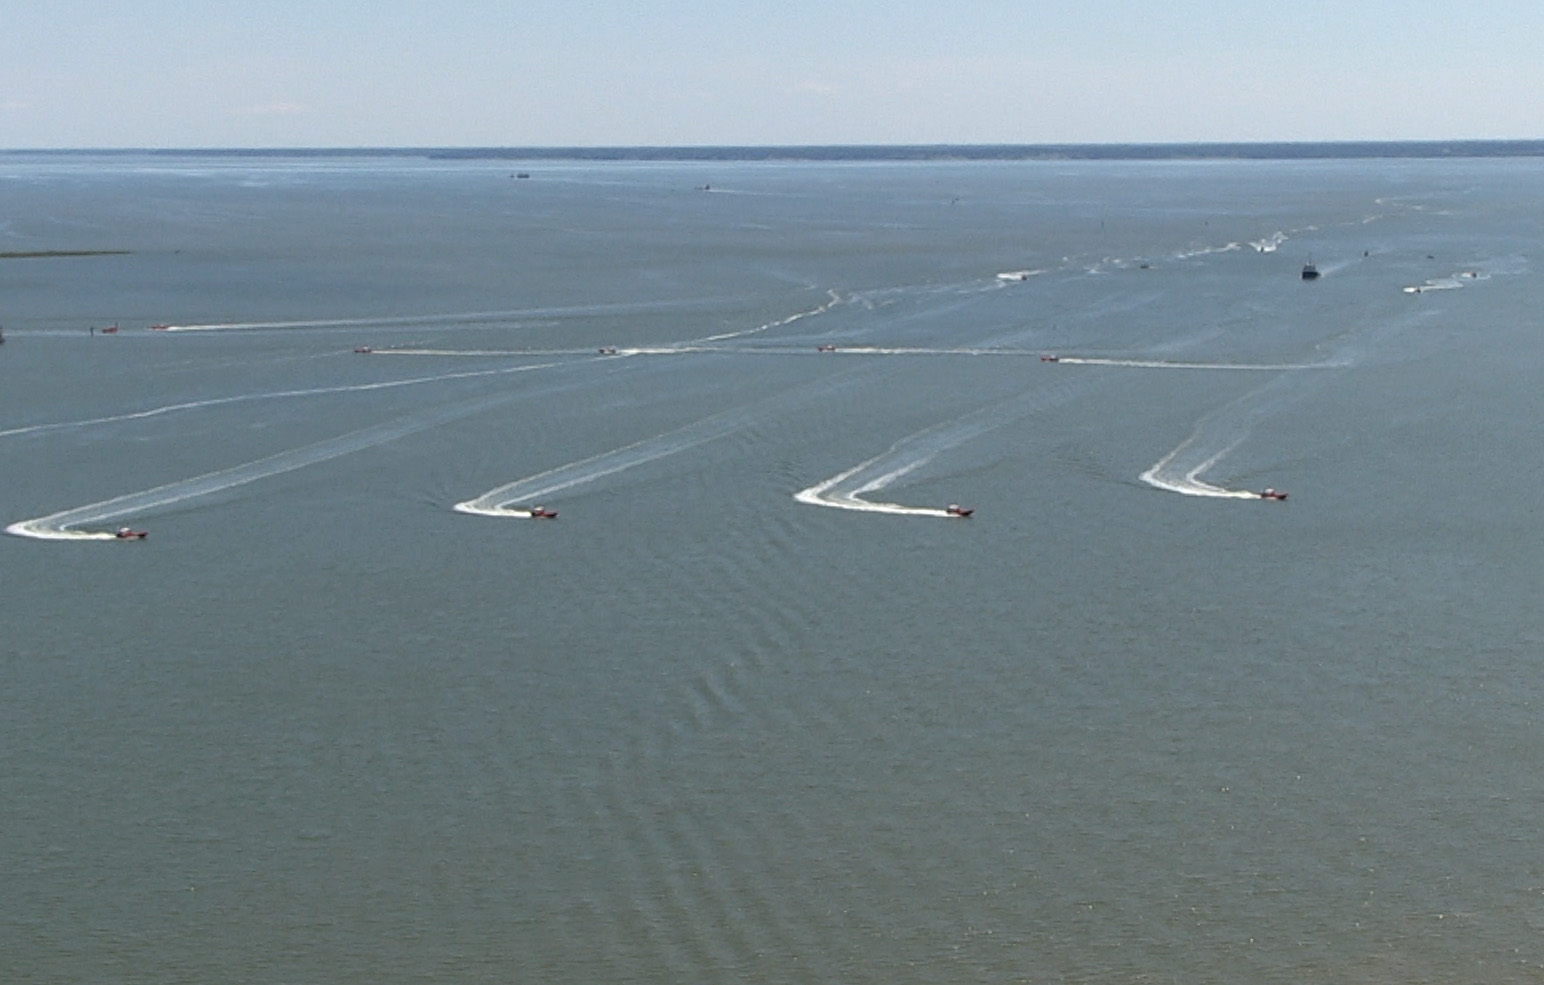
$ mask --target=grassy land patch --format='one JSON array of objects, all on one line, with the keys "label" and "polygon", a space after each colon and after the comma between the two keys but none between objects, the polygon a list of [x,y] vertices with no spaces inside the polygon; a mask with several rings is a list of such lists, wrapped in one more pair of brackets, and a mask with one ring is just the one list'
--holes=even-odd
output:
[{"label": "grassy land patch", "polygon": [[48,250],[42,251],[0,252],[0,259],[24,259],[124,255],[132,253],[128,250]]}]

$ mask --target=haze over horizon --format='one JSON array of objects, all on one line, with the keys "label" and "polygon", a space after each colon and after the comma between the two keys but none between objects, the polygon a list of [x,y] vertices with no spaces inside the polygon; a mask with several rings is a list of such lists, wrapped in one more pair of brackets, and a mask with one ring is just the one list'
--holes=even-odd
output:
[{"label": "haze over horizon", "polygon": [[952,3],[786,0],[722,6],[698,0],[590,3],[401,0],[201,4],[190,0],[12,0],[0,25],[0,150],[37,148],[611,146],[1121,143],[1535,139],[1544,136],[1544,107],[1517,94],[1544,91],[1535,40],[1544,35],[1544,6],[1519,0],[1477,0],[1461,10],[1433,1],[1348,3],[1241,1],[1223,8],[1193,0],[1154,5],[1128,0],[1037,3],[973,0]]}]

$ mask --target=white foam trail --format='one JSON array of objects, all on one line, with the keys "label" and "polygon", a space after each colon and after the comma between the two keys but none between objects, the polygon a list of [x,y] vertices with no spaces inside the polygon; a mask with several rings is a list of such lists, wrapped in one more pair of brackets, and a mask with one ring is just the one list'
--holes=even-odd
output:
[{"label": "white foam trail", "polygon": [[940,454],[981,435],[1035,412],[1069,400],[1080,388],[1064,385],[1037,390],[912,434],[894,443],[886,451],[828,479],[795,493],[795,500],[804,504],[855,511],[902,515],[952,518],[956,515],[945,509],[875,501],[863,498],[867,494],[880,491],[929,463]]},{"label": "white foam trail", "polygon": [[977,356],[982,355],[1011,355],[1022,356],[1037,354],[1028,350],[1014,350],[962,347],[954,348],[858,346],[842,346],[835,350],[835,354],[862,355],[963,355]]},{"label": "white foam trail", "polygon": [[795,313],[779,320],[768,322],[750,329],[704,337],[693,341],[698,343],[707,342],[715,342],[752,335],[791,324],[801,320],[824,314],[843,301],[841,297],[835,290],[828,290],[826,302],[812,309]]},{"label": "white foam trail", "polygon": [[686,301],[632,302],[612,304],[542,307],[473,312],[331,319],[205,323],[168,326],[158,331],[175,332],[203,332],[269,330],[290,330],[471,324],[509,320],[647,312],[679,309],[683,310],[720,304],[730,298],[702,298]]},{"label": "white foam trail", "polygon": [[495,488],[472,499],[454,504],[457,512],[500,518],[530,518],[529,508],[557,493],[681,452],[742,429],[780,408],[793,404],[816,392],[829,389],[833,384],[819,380],[756,403],[722,412],[670,431],[523,478]]},{"label": "white foam trail", "polygon": [[[1252,435],[1255,423],[1289,403],[1302,399],[1316,387],[1312,382],[1306,383],[1304,377],[1284,374],[1202,418],[1188,438],[1140,475],[1141,480],[1156,488],[1189,496],[1257,500],[1261,498],[1257,491],[1232,489],[1201,480],[1200,476],[1213,468]],[[1324,377],[1307,378],[1322,381]]]},{"label": "white foam trail", "polygon": [[228,468],[87,505],[12,524],[4,528],[7,534],[45,540],[116,540],[114,533],[79,530],[82,526],[98,524],[159,509],[337,458],[466,416],[514,399],[518,394],[502,393],[453,404],[388,422]]},{"label": "white foam trail", "polygon": [[1236,448],[1248,435],[1241,435],[1229,444],[1198,461],[1195,460],[1195,446],[1203,440],[1204,426],[1197,428],[1190,438],[1141,475],[1141,479],[1154,487],[1186,495],[1219,498],[1260,499],[1258,492],[1243,490],[1231,490],[1202,481],[1198,477]]},{"label": "white foam trail", "polygon": [[[656,346],[616,347],[608,356],[675,356],[693,354],[773,355],[807,354],[813,351],[812,346],[749,346],[682,343]],[[967,355],[972,356],[1020,356],[1039,355],[1040,350],[970,347],[895,347],[843,345],[823,354],[927,356]],[[476,357],[552,356],[595,354],[593,349],[535,350],[463,350],[441,349],[393,349],[372,350],[371,355],[449,357],[469,356]]]},{"label": "white foam trail", "polygon": [[794,498],[801,503],[856,511],[906,515],[953,517],[948,511],[939,508],[908,506],[895,503],[870,501],[860,498],[861,494],[881,489],[924,464],[933,456],[929,455],[883,474],[872,480],[863,481],[853,488],[846,488],[855,477],[862,475],[895,452],[893,445],[889,450],[846,471],[796,493]]},{"label": "white foam trail", "polygon": [[496,357],[500,358],[596,355],[598,350],[591,348],[534,349],[448,349],[426,348],[393,348],[370,349],[366,354],[374,356],[422,356],[445,357]]},{"label": "white foam trail", "polygon": [[1276,252],[1288,239],[1287,234],[1281,231],[1277,231],[1270,236],[1262,239],[1250,242],[1248,245],[1260,253],[1269,253]]},{"label": "white foam trail", "polygon": [[1343,364],[1326,362],[1294,364],[1261,364],[1184,362],[1160,360],[1147,360],[1059,356],[1055,361],[1060,364],[1114,366],[1140,368],[1165,369],[1257,371],[1286,371],[1337,368]]},{"label": "white foam trail", "polygon": [[1416,294],[1434,291],[1456,290],[1477,282],[1489,279],[1489,274],[1474,270],[1467,270],[1441,278],[1437,278],[1426,281],[1421,285],[1403,287],[1405,293]]},{"label": "white foam trail", "polygon": [[1237,251],[1241,249],[1241,244],[1233,241],[1220,246],[1210,246],[1198,247],[1185,251],[1178,252],[1174,256],[1174,260],[1185,260],[1198,257]]},{"label": "white foam trail", "polygon": [[464,379],[508,374],[552,367],[559,364],[548,363],[487,370],[468,371],[373,383],[246,394],[166,405],[144,410],[81,420],[24,426],[0,431],[0,438],[49,431],[80,428],[96,425],[143,419],[179,412],[245,402],[305,397],[350,392],[361,392]]}]

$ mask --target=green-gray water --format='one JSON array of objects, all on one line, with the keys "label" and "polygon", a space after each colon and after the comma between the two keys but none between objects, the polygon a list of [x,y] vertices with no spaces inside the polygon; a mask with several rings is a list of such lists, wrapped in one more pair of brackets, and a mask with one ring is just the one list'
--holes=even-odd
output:
[{"label": "green-gray water", "polygon": [[[1538,160],[919,162],[600,162],[58,156],[0,161],[0,253],[114,252],[0,260],[0,522],[21,534],[0,541],[0,977],[13,983],[750,982],[1537,982],[1544,966],[1544,852],[1539,845],[1544,558],[1539,509],[1544,354],[1538,270],[1544,171]],[[497,514],[538,502],[562,514],[552,523]],[[93,538],[124,525],[151,532],[143,542]],[[1286,503],[1230,494],[1287,489]]]}]

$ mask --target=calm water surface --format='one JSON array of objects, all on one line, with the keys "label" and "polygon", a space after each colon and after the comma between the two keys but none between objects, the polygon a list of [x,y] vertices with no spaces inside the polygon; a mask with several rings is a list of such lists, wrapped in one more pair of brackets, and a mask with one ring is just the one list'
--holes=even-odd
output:
[{"label": "calm water surface", "polygon": [[[0,252],[127,250],[119,255],[0,258],[0,522],[19,535],[0,538],[0,978],[16,982],[812,982],[1537,982],[1544,971],[1544,788],[1541,472],[1543,166],[1537,161],[532,164],[521,181],[505,161],[57,158],[0,162]],[[151,531],[142,543],[103,538],[123,524]],[[555,523],[515,515],[536,502],[562,513]]]}]

